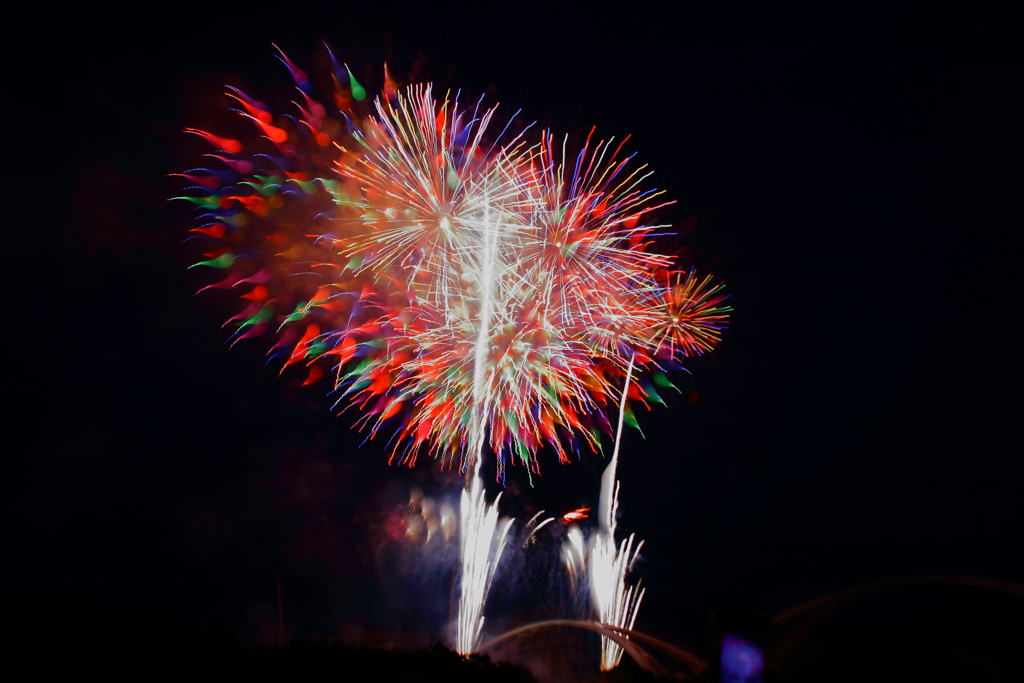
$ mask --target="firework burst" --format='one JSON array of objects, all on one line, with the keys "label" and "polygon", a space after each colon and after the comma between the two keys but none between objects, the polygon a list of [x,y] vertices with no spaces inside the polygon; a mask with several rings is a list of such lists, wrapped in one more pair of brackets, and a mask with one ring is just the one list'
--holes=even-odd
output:
[{"label": "firework burst", "polygon": [[[514,134],[494,126],[496,108],[463,107],[457,98],[435,99],[428,84],[399,88],[387,72],[382,95],[371,103],[350,70],[332,58],[330,109],[313,98],[309,77],[282,54],[300,92],[292,114],[275,115],[267,105],[232,87],[228,93],[257,136],[244,142],[199,131],[222,169],[195,169],[185,174],[203,194],[182,197],[200,206],[206,224],[194,230],[211,245],[198,265],[225,270],[226,277],[210,287],[239,292],[246,305],[229,322],[237,328],[232,341],[274,333],[271,354],[283,367],[306,365],[308,385],[331,373],[340,411],[353,403],[365,410],[360,421],[370,432],[391,431],[392,460],[411,464],[423,450],[447,462],[468,468],[487,443],[500,464],[518,461],[539,472],[535,454],[546,443],[565,461],[582,445],[598,451],[601,431],[611,434],[608,410],[622,387],[627,356],[635,353],[637,364],[657,373],[658,353],[680,358],[705,352],[716,343],[729,315],[720,287],[707,277],[671,272],[672,259],[651,249],[663,226],[646,223],[649,213],[666,204],[661,192],[643,187],[649,173],[623,154],[623,143],[588,140],[574,156],[548,132],[529,144],[526,127]],[[645,382],[630,398],[645,400],[653,389]]]}]

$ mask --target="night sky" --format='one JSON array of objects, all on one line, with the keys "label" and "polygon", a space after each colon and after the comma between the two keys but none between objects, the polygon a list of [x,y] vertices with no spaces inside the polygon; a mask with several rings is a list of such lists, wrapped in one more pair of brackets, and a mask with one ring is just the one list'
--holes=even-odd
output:
[{"label": "night sky", "polygon": [[[266,340],[246,341],[229,350],[221,323],[237,311],[227,298],[193,294],[214,277],[191,269],[197,248],[183,241],[194,222],[185,204],[166,201],[182,187],[166,174],[192,168],[202,148],[180,130],[216,124],[228,105],[222,83],[281,93],[291,88],[287,72],[272,56],[272,40],[302,65],[326,37],[372,87],[385,59],[396,75],[467,90],[558,133],[625,136],[677,204],[660,214],[677,228],[681,262],[724,279],[736,313],[719,349],[672,376],[683,392],[638,418],[645,437],[631,430],[623,441],[620,529],[647,539],[638,574],[649,590],[636,627],[697,648],[705,647],[710,609],[777,612],[819,594],[886,577],[947,573],[1024,582],[1020,418],[1021,55],[1007,16],[938,10],[780,14],[740,9],[715,14],[626,3],[609,13],[512,4],[493,14],[465,5],[447,14],[385,3],[156,5],[160,19],[92,10],[25,23],[9,89],[6,278],[8,360],[3,587],[150,606],[189,620],[226,624],[252,642],[276,637],[276,574],[281,573],[288,634],[333,637],[359,630],[434,630],[449,608],[442,578],[412,571],[410,548],[386,535],[414,485],[453,501],[461,480],[424,458],[413,471],[388,465],[382,446],[351,430],[356,414],[334,418],[323,389],[265,364]],[[542,475],[530,485],[521,467],[510,471],[506,501],[511,512],[595,506],[602,460],[590,454],[565,467],[543,452]],[[520,552],[496,578],[494,621],[536,618],[547,596],[542,567],[527,568]],[[950,625],[974,618],[967,603],[944,609]]]}]

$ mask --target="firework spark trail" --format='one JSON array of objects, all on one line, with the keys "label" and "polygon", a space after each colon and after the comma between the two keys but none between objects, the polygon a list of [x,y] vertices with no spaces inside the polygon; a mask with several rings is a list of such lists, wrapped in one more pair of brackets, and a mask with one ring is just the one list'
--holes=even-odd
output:
[{"label": "firework spark trail", "polygon": [[486,363],[488,351],[495,260],[498,249],[497,227],[491,224],[488,197],[484,192],[482,225],[484,236],[480,281],[481,299],[478,337],[475,348],[473,394],[474,409],[471,424],[470,446],[473,450],[467,475],[467,485],[462,494],[460,510],[461,556],[462,568],[456,642],[459,654],[469,654],[475,651],[482,633],[486,601],[493,575],[499,561],[513,520],[509,519],[499,524],[498,513],[499,494],[492,504],[487,504],[480,470],[487,426],[487,408],[490,398],[486,390]]},{"label": "firework spark trail", "polygon": [[537,513],[526,523],[525,527],[527,534],[522,546],[524,548],[535,542],[537,533],[543,528],[549,524],[555,521],[555,517],[549,517],[541,521],[534,527],[534,523],[546,511],[542,510]]},{"label": "firework spark trail", "polygon": [[460,509],[460,539],[462,570],[457,622],[456,650],[461,654],[472,654],[479,644],[484,622],[483,611],[494,573],[503,551],[513,519],[499,521],[498,512],[499,494],[493,503],[488,504],[485,499],[483,481],[475,471],[462,493]]},{"label": "firework spark trail", "polygon": [[[628,586],[625,580],[642,548],[643,540],[634,547],[635,534],[631,535],[616,549],[615,537],[619,484],[616,475],[617,463],[627,396],[634,364],[631,358],[620,404],[620,412],[613,455],[603,474],[599,507],[599,528],[589,547],[587,570],[592,600],[600,622],[622,628],[632,629],[645,591],[638,585]],[[602,636],[601,671],[607,671],[616,667],[621,660],[622,650],[619,645],[606,637]],[[575,569],[575,556],[573,565],[568,565],[572,574]]]},{"label": "firework spark trail", "polygon": [[[639,583],[635,586],[627,586],[625,576],[630,572],[643,544],[642,540],[634,549],[634,534],[624,540],[616,551],[614,537],[601,532],[591,547],[588,566],[588,573],[592,599],[598,612],[599,622],[632,630],[645,590],[639,588]],[[623,651],[619,645],[606,637],[602,637],[601,671],[608,671],[619,665]]]},{"label": "firework spark trail", "polygon": [[566,540],[562,548],[563,560],[570,578],[570,584],[577,607],[579,607],[584,603],[587,592],[586,585],[586,567],[588,554],[584,537],[580,527],[574,524],[569,527]]},{"label": "firework spark trail", "polygon": [[498,244],[497,227],[491,224],[488,197],[485,190],[483,198],[483,210],[482,225],[484,238],[481,257],[479,330],[475,347],[473,393],[474,413],[471,425],[471,447],[473,451],[468,465],[474,470],[472,477],[477,477],[479,473],[479,464],[482,458],[487,425],[487,409],[491,398],[487,392],[486,376],[487,372],[486,364],[489,350],[491,313],[494,284],[494,268]]}]

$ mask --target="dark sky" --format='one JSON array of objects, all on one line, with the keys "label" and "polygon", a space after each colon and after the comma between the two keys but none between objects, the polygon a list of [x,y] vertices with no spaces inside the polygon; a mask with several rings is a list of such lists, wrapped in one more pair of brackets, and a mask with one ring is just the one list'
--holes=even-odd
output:
[{"label": "dark sky", "polygon": [[[646,439],[633,431],[623,441],[621,527],[648,540],[639,572],[649,590],[637,626],[683,643],[701,643],[710,609],[724,607],[775,612],[821,593],[883,577],[943,573],[1022,581],[1019,332],[1021,54],[1006,15],[941,10],[780,14],[738,9],[719,14],[625,3],[611,13],[507,5],[500,15],[464,6],[449,13],[340,2],[324,4],[155,5],[160,18],[95,10],[25,20],[9,89],[7,226],[8,390],[3,586],[149,605],[193,620],[227,623],[252,640],[267,637],[280,571],[290,633],[331,637],[353,624],[383,629],[417,628],[448,610],[440,579],[414,575],[409,548],[386,540],[387,515],[403,506],[412,484],[453,496],[459,482],[425,461],[413,471],[389,466],[379,445],[360,446],[350,418],[334,419],[320,388],[303,389],[265,365],[263,341],[226,347],[224,300],[192,295],[209,277],[191,270],[190,212],[167,200],[181,186],[163,176],[196,165],[182,127],[207,125],[227,106],[221,83],[282,90],[291,87],[269,44],[275,42],[302,64],[327,37],[373,85],[386,58],[394,70],[487,96],[560,133],[633,134],[632,145],[677,203],[662,216],[681,227],[684,260],[725,279],[736,314],[720,348],[673,378],[700,403],[678,398],[639,417]],[[601,461],[590,457],[562,468],[549,457],[533,488],[515,471],[506,496],[511,508],[565,510],[595,502]],[[510,621],[535,609],[511,594],[543,595],[521,554],[513,558],[494,600]]]}]

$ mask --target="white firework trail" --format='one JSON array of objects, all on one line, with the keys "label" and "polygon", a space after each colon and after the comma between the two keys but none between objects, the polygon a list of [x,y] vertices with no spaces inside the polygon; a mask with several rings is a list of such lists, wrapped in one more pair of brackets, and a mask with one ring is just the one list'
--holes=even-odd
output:
[{"label": "white firework trail", "polygon": [[[636,586],[628,586],[624,578],[630,572],[642,546],[642,541],[634,547],[633,533],[616,548],[613,534],[601,531],[590,547],[588,573],[592,599],[595,605],[601,623],[632,630],[645,590],[640,588],[639,581]],[[609,638],[602,636],[601,671],[607,671],[615,668],[621,660],[622,648]]]},{"label": "white firework trail", "polygon": [[[589,585],[591,600],[599,623],[632,630],[645,591],[638,582],[634,587],[625,583],[643,545],[643,540],[634,546],[635,538],[633,533],[616,547],[615,537],[619,484],[616,478],[617,464],[625,407],[633,366],[631,358],[622,395],[615,444],[612,458],[603,474],[599,508],[599,527],[585,553],[582,532],[576,527],[570,528],[567,542],[563,548],[563,559],[574,587],[585,579]],[[623,651],[618,644],[602,635],[601,671],[613,670],[620,663]]]},{"label": "white firework trail", "polygon": [[581,608],[585,603],[587,592],[587,578],[586,565],[588,557],[584,535],[579,526],[574,524],[569,527],[566,540],[562,548],[562,557],[569,576],[574,599],[577,609]]},{"label": "white firework trail", "polygon": [[513,519],[507,519],[499,522],[498,513],[499,494],[493,503],[487,504],[480,469],[486,436],[486,419],[490,398],[487,394],[485,377],[492,303],[495,260],[498,250],[498,227],[491,219],[485,191],[483,205],[483,218],[484,248],[481,257],[481,293],[479,334],[475,349],[473,397],[474,406],[470,429],[471,471],[467,471],[467,486],[462,492],[460,510],[460,545],[462,569],[456,640],[456,651],[464,655],[474,652],[479,644],[484,622],[484,609],[493,576],[506,542]]},{"label": "white firework trail", "polygon": [[[588,567],[591,595],[601,623],[632,630],[645,590],[640,588],[639,582],[634,586],[627,586],[625,576],[630,572],[643,544],[643,540],[634,547],[635,534],[631,534],[616,550],[615,536],[619,483],[615,477],[626,402],[633,366],[631,357],[619,409],[619,414],[615,445],[612,458],[602,477],[602,489],[599,504],[599,530],[591,545]],[[606,637],[602,636],[601,670],[607,671],[615,668],[621,660],[622,650],[619,645]]]},{"label": "white firework trail", "polygon": [[548,517],[535,526],[533,526],[540,516],[546,511],[542,510],[537,513],[526,523],[525,528],[527,532],[526,538],[522,545],[524,549],[535,542],[537,532],[555,520],[555,517]]},{"label": "white firework trail", "polygon": [[494,572],[503,551],[513,519],[498,520],[499,495],[491,505],[485,501],[483,481],[478,471],[474,471],[468,486],[462,493],[460,511],[460,522],[462,571],[457,626],[456,651],[464,655],[474,652],[479,644],[484,622],[484,608]]}]

